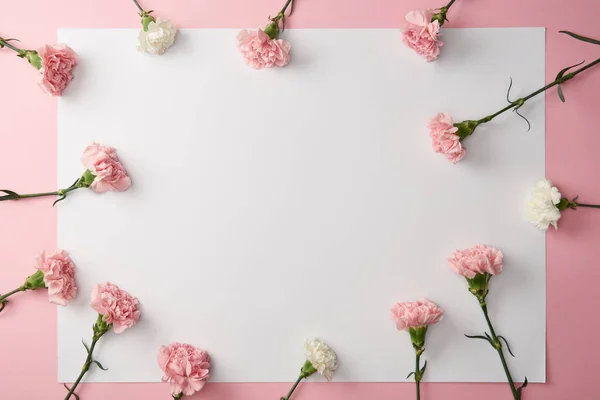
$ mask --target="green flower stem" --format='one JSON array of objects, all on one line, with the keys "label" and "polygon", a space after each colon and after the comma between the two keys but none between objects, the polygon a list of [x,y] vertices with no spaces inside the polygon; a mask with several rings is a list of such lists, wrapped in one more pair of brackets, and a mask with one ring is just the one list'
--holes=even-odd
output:
[{"label": "green flower stem", "polygon": [[94,333],[91,345],[88,352],[85,362],[78,377],[69,390],[64,400],[70,399],[72,395],[74,395],[75,390],[81,381],[84,376],[88,371],[93,361],[92,356],[96,345],[99,340],[106,332],[106,330],[102,331],[97,331],[94,328]]},{"label": "green flower stem", "polygon": [[421,373],[420,362],[420,358],[423,350],[416,350],[415,374],[416,392],[416,400],[420,400],[420,382],[422,378]]},{"label": "green flower stem", "polygon": [[305,374],[301,374],[292,387],[286,396],[281,398],[280,400],[289,400],[295,390],[301,381],[306,377]]},{"label": "green flower stem", "polygon": [[561,76],[557,77],[554,81],[539,89],[522,98],[516,100],[512,102],[507,106],[495,113],[487,116],[481,119],[476,121],[478,125],[479,124],[487,123],[499,115],[505,112],[514,108],[519,108],[528,100],[540,94],[553,87],[561,84],[573,78],[577,75],[599,63],[600,63],[600,58],[585,66],[568,74]]},{"label": "green flower stem", "polygon": [[290,14],[289,14],[290,16],[293,10],[293,0],[287,0],[284,6],[281,10],[279,14],[283,15],[289,6],[291,5]]},{"label": "green flower stem", "polygon": [[2,38],[0,38],[0,47],[7,47],[13,50],[19,54],[19,55],[23,55],[25,54],[25,50],[17,48],[18,47],[14,46],[7,41],[9,40]]},{"label": "green flower stem", "polygon": [[493,342],[492,345],[497,351],[501,360],[503,368],[510,386],[513,397],[516,400],[520,400],[520,397],[509,370],[505,357],[503,353],[502,345],[499,339],[496,334],[488,314],[486,301],[480,301],[481,308],[484,314],[487,323],[490,330],[491,336]]},{"label": "green flower stem", "polygon": [[456,0],[452,0],[444,7],[447,9],[448,9],[453,5]]},{"label": "green flower stem", "polygon": [[8,297],[19,292],[23,292],[27,290],[25,286],[20,286],[20,287],[14,290],[4,294],[5,295],[0,296],[0,303],[4,303]]},{"label": "green flower stem", "polygon": [[577,207],[581,207],[594,208],[600,208],[600,205],[595,205],[587,204],[577,203]]},{"label": "green flower stem", "polygon": [[133,0],[133,1],[137,7],[139,9],[140,13],[145,13],[145,11],[140,5],[137,0]]},{"label": "green flower stem", "polygon": [[11,200],[15,200],[31,198],[50,196],[58,196],[63,197],[68,193],[77,189],[81,188],[83,186],[71,186],[71,187],[52,192],[33,193],[29,194],[16,194],[12,195],[0,196],[0,201]]}]

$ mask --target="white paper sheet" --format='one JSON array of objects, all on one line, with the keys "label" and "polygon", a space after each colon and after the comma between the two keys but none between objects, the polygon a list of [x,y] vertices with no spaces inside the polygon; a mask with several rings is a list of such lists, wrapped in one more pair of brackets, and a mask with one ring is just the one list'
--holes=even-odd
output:
[{"label": "white paper sheet", "polygon": [[544,85],[544,29],[445,29],[442,57],[429,65],[401,44],[398,30],[286,30],[284,37],[292,43],[293,61],[287,68],[256,71],[245,65],[235,47],[236,30],[183,30],[166,56],[151,56],[135,52],[136,30],[60,29],[59,40],[69,44],[81,55],[74,82],[59,104],[59,185],[67,186],[84,171],[78,157],[92,140],[116,147],[134,182],[129,192],[100,195],[80,189],[58,205],[58,245],[71,253],[77,265],[81,296],[59,312],[59,381],[75,380],[86,354],[80,339],[90,340],[96,314],[87,306],[92,285],[110,280],[138,297],[144,310],[139,324],[121,335],[107,334],[98,345],[96,358],[109,368],[105,373],[93,367],[85,381],[157,381],[162,377],[155,358],[160,345],[179,340],[207,349],[213,357],[213,381],[292,381],[303,362],[303,339],[317,335],[337,350],[340,364],[336,381],[403,381],[415,365],[408,333],[397,331],[387,312],[394,302],[428,297],[446,310],[446,318],[427,332],[427,381],[505,381],[497,353],[485,342],[465,339],[463,333],[480,334],[487,328],[475,298],[468,292],[465,280],[449,271],[446,260],[453,250],[485,242],[505,251],[505,272],[492,281],[488,308],[499,333],[507,337],[517,358],[508,360],[516,380],[545,381],[545,238],[522,218],[522,204],[528,188],[544,174],[544,96],[529,101],[522,109],[533,127],[509,112],[467,139],[468,156],[456,166],[432,151],[426,123],[439,111],[449,111],[458,120],[480,118],[503,107],[510,76],[513,80],[513,99]]}]

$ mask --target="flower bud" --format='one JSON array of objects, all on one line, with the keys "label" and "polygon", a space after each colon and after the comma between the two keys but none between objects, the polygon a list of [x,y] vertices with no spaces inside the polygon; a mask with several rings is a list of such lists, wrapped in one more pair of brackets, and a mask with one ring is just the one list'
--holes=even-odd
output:
[{"label": "flower bud", "polygon": [[44,273],[42,270],[38,270],[36,273],[28,277],[25,282],[24,286],[26,290],[33,290],[41,288],[45,288],[44,277]]},{"label": "flower bud", "polygon": [[272,41],[278,37],[280,29],[279,28],[279,23],[277,19],[269,24],[265,27],[264,31],[269,37]]},{"label": "flower bud", "polygon": [[466,120],[466,121],[455,123],[454,124],[455,127],[458,128],[456,135],[459,136],[459,137],[461,141],[465,139],[467,137],[471,135],[479,124],[479,122],[474,120]]}]

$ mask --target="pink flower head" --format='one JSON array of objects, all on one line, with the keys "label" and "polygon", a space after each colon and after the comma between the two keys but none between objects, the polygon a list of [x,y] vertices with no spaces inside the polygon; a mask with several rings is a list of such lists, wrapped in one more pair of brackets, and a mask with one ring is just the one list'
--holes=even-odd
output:
[{"label": "pink flower head", "polygon": [[96,143],[93,143],[84,150],[81,160],[84,166],[96,177],[91,185],[91,189],[98,193],[109,191],[125,191],[130,187],[131,181],[126,171],[115,152],[114,148],[100,145]]},{"label": "pink flower head", "polygon": [[115,285],[110,283],[96,285],[92,291],[90,306],[96,311],[103,316],[103,320],[108,324],[112,324],[114,332],[118,334],[131,327],[137,322],[140,316],[140,312],[138,307],[139,303],[137,299]]},{"label": "pink flower head", "polygon": [[43,251],[37,258],[37,268],[44,273],[44,285],[48,288],[49,300],[52,303],[64,306],[77,295],[78,291],[75,280],[74,274],[75,270],[75,265],[65,250],[57,250],[50,252]]},{"label": "pink flower head", "polygon": [[434,12],[430,9],[425,10],[415,10],[407,13],[405,17],[406,23],[402,30],[402,38],[404,43],[418,54],[424,57],[429,62],[437,59],[440,53],[440,47],[444,44],[438,38],[440,27],[438,20],[431,22]]},{"label": "pink flower head", "polygon": [[203,388],[209,378],[210,358],[207,352],[194,347],[188,344],[184,344],[175,342],[160,348],[158,356],[158,362],[165,375],[162,378],[163,382],[169,382],[171,394],[176,397],[182,393],[187,396],[190,396]]},{"label": "pink flower head", "polygon": [[39,82],[41,88],[48,94],[54,96],[61,96],[64,90],[73,78],[71,70],[77,63],[77,54],[69,47],[63,44],[57,44],[53,46],[47,45],[39,49],[38,52],[42,62],[40,72],[42,75]]},{"label": "pink flower head", "polygon": [[473,279],[478,274],[498,275],[502,272],[503,260],[503,254],[500,249],[486,245],[480,244],[465,250],[456,250],[449,259],[449,267],[455,272],[469,279]]},{"label": "pink flower head", "polygon": [[430,130],[430,134],[432,141],[432,146],[435,152],[444,154],[452,163],[456,164],[465,156],[466,150],[462,145],[459,137],[456,133],[459,129],[454,126],[452,117],[447,113],[438,113],[430,122],[428,126]]},{"label": "pink flower head", "polygon": [[238,48],[246,63],[256,69],[269,68],[275,66],[282,67],[288,64],[291,58],[289,54],[291,46],[287,41],[280,39],[271,39],[263,30],[259,29],[255,32],[251,32],[247,30],[240,31],[237,38]]},{"label": "pink flower head", "polygon": [[394,305],[391,310],[391,316],[394,321],[396,321],[396,326],[398,330],[407,330],[410,328],[419,328],[434,324],[440,321],[443,317],[443,310],[432,302],[426,299],[421,299],[415,302],[401,302]]}]

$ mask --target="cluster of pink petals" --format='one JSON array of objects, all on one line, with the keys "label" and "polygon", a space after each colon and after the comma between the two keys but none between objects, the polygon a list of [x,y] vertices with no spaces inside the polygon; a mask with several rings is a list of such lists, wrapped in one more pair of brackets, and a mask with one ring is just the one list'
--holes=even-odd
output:
[{"label": "cluster of pink petals", "polygon": [[452,117],[447,113],[438,113],[430,122],[428,126],[432,142],[432,146],[435,152],[443,154],[453,163],[456,164],[465,156],[466,150],[462,145],[459,137],[456,133],[458,128],[454,126]]},{"label": "cluster of pink petals", "polygon": [[255,32],[251,32],[247,30],[243,30],[239,32],[237,39],[238,48],[246,63],[256,69],[269,68],[275,66],[282,67],[288,64],[291,58],[289,54],[291,46],[288,42],[281,39],[271,39],[263,30],[259,29]]},{"label": "cluster of pink petals", "polygon": [[210,358],[207,352],[190,345],[175,342],[160,348],[158,356],[158,362],[165,375],[162,378],[163,382],[169,382],[171,394],[175,397],[181,394],[189,396],[202,389],[210,377],[209,371],[210,367]]},{"label": "cluster of pink petals", "polygon": [[396,326],[398,330],[407,330],[410,328],[414,328],[425,327],[439,322],[443,317],[443,310],[432,302],[426,299],[421,299],[414,302],[400,302],[394,305],[391,310],[391,316],[394,321],[396,321]]},{"label": "cluster of pink petals", "polygon": [[456,250],[449,259],[449,267],[455,272],[469,279],[473,278],[478,274],[498,275],[502,272],[503,262],[503,254],[500,249],[486,245],[480,244],[465,250]]},{"label": "cluster of pink petals", "polygon": [[44,284],[48,288],[49,302],[64,306],[77,295],[78,291],[75,280],[75,265],[65,250],[57,250],[50,252],[43,251],[37,258],[37,268],[44,273]]},{"label": "cluster of pink petals", "polygon": [[137,322],[140,316],[140,312],[138,307],[139,303],[137,299],[115,285],[110,283],[96,285],[92,291],[90,306],[96,311],[103,316],[103,320],[108,324],[112,324],[114,332],[118,334],[131,327]]},{"label": "cluster of pink petals", "polygon": [[440,26],[438,21],[431,22],[433,14],[433,10],[415,10],[407,13],[405,17],[406,23],[402,30],[402,38],[404,43],[418,54],[424,57],[429,62],[437,59],[440,53],[440,47],[444,44],[438,38]]},{"label": "cluster of pink petals", "polygon": [[93,143],[84,150],[81,160],[85,167],[96,177],[91,185],[92,190],[98,193],[109,191],[125,191],[130,187],[131,181],[126,171],[115,152],[114,148],[100,145],[96,143]]},{"label": "cluster of pink petals", "polygon": [[41,88],[48,94],[54,96],[60,96],[72,79],[73,79],[72,72],[73,67],[77,65],[77,55],[71,48],[63,44],[57,44],[55,45],[46,45],[38,50],[38,54],[41,58],[42,64],[40,71],[42,75],[39,82]]}]

